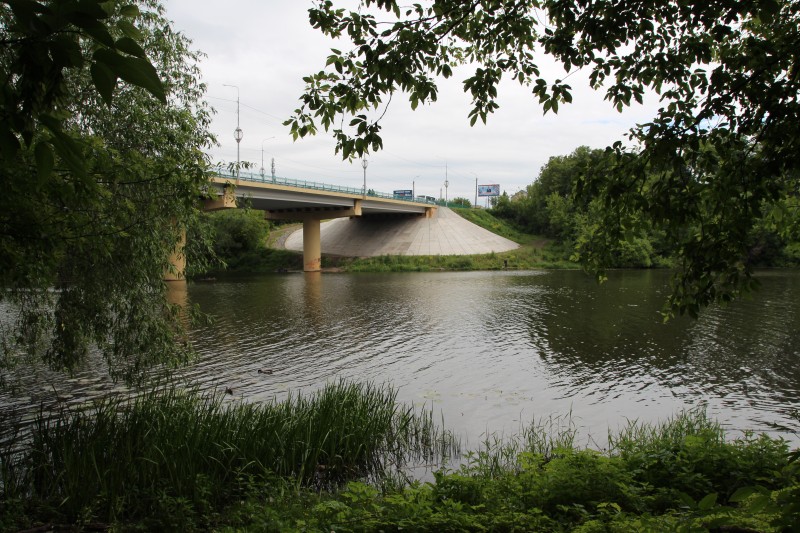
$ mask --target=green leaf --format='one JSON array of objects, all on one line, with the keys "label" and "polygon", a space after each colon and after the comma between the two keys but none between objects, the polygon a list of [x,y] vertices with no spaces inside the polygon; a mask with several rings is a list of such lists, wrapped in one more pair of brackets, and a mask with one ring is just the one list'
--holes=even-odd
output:
[{"label": "green leaf", "polygon": [[704,511],[711,509],[716,503],[718,495],[716,493],[712,493],[707,495],[698,502],[697,506],[699,510]]},{"label": "green leaf", "polygon": [[741,502],[745,500],[757,491],[752,487],[741,487],[734,492],[729,499],[730,502],[737,503]]},{"label": "green leaf", "polygon": [[93,83],[98,92],[109,107],[112,104],[113,92],[116,87],[118,77],[105,65],[94,61],[90,69]]},{"label": "green leaf", "polygon": [[61,122],[49,115],[43,115],[39,117],[40,122],[48,129],[52,136],[51,142],[57,153],[72,172],[77,176],[82,178],[86,177],[86,170],[82,151],[77,141],[62,131],[61,126]]},{"label": "green leaf", "polygon": [[135,18],[140,15],[140,11],[137,5],[125,5],[120,8],[120,15],[124,17],[131,18]]},{"label": "green leaf", "polygon": [[50,144],[46,142],[41,141],[36,144],[34,152],[37,166],[37,179],[41,183],[47,180],[51,175],[54,165],[54,156]]},{"label": "green leaf", "polygon": [[5,0],[5,3],[10,6],[14,15],[20,22],[22,27],[29,28],[33,25],[37,15],[37,9],[38,3],[30,0]]},{"label": "green leaf", "polygon": [[142,37],[141,31],[137,27],[127,20],[124,19],[117,22],[117,28],[126,36],[139,41]]},{"label": "green leaf", "polygon": [[116,41],[115,46],[117,49],[133,56],[141,58],[146,59],[146,53],[138,43],[134,40],[129,37],[122,37]]},{"label": "green leaf", "polygon": [[15,157],[20,147],[20,144],[18,139],[10,129],[8,122],[2,121],[4,122],[0,122],[0,154],[6,159],[11,159]]},{"label": "green leaf", "polygon": [[105,25],[96,18],[83,13],[75,13],[67,14],[67,19],[73,24],[84,31],[88,35],[99,43],[110,47],[114,47],[114,40]]},{"label": "green leaf", "polygon": [[94,57],[96,61],[105,65],[119,78],[131,84],[142,88],[146,90],[163,103],[166,103],[166,95],[161,81],[155,69],[150,62],[144,59],[133,57],[126,57],[108,49],[100,49],[95,52]]}]

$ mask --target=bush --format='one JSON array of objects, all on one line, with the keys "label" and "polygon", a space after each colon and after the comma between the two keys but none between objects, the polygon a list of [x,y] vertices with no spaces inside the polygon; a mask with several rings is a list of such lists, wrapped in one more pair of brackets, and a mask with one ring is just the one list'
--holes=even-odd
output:
[{"label": "bush", "polygon": [[209,217],[213,228],[214,238],[214,251],[221,259],[227,262],[244,254],[254,252],[263,248],[269,233],[270,226],[268,221],[264,219],[263,214],[258,211],[242,209],[230,209],[211,213]]}]

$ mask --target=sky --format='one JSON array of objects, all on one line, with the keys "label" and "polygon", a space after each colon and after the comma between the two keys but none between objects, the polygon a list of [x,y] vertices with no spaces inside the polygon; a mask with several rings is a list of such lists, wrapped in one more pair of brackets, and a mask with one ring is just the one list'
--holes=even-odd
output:
[{"label": "sky", "polygon": [[[469,127],[470,98],[463,92],[462,83],[474,68],[460,67],[453,78],[439,81],[438,101],[412,110],[405,95],[396,95],[381,123],[384,149],[367,156],[366,187],[382,192],[413,189],[416,195],[463,197],[475,201],[475,184],[500,184],[501,190],[513,194],[533,182],[550,157],[569,154],[581,144],[600,149],[624,138],[625,133],[636,124],[650,121],[658,108],[658,98],[649,94],[643,103],[619,113],[603,98],[603,94],[589,89],[586,72],[573,73],[568,79],[573,88],[573,104],[560,106],[558,115],[544,113],[529,89],[507,79],[499,85],[499,109],[483,123]],[[239,147],[241,160],[251,162],[258,173],[263,165],[268,175],[273,157],[277,176],[361,188],[364,178],[361,161],[344,161],[335,152],[335,140],[325,132],[293,142],[288,127],[282,125],[299,105],[304,88],[303,77],[323,69],[331,48],[351,49],[348,40],[330,40],[309,25],[307,12],[312,0],[165,0],[164,5],[174,28],[193,40],[193,47],[207,55],[200,64],[209,102],[216,112],[211,128],[219,144],[208,153],[214,163],[236,162],[237,148],[234,133],[237,122],[237,95],[239,99],[239,123],[244,134]],[[566,76],[563,69],[542,56],[539,65],[549,80]],[[335,4],[351,9],[357,3],[352,0],[334,0]]]}]

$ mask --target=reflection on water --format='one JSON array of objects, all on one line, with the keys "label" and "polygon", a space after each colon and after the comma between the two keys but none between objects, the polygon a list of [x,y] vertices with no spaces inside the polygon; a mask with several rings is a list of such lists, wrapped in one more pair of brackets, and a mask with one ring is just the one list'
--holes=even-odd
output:
[{"label": "reflection on water", "polygon": [[[291,391],[316,388],[329,379],[344,378],[394,383],[403,401],[428,404],[443,412],[446,426],[465,435],[473,446],[485,432],[515,432],[521,423],[540,417],[571,412],[587,440],[603,443],[608,429],[616,429],[631,419],[650,421],[663,419],[684,407],[703,404],[728,427],[772,431],[775,424],[798,428],[790,413],[800,406],[800,331],[800,275],[795,272],[763,272],[763,288],[752,300],[710,310],[699,320],[678,319],[663,325],[659,311],[666,297],[669,273],[658,271],[613,271],[603,286],[575,270],[519,273],[310,274],[270,275],[255,279],[192,284],[174,289],[174,302],[197,304],[213,317],[213,324],[191,332],[201,360],[181,372],[184,380],[210,388],[234,390],[232,401],[264,401]],[[2,391],[1,403],[23,409],[54,392],[79,401],[112,388],[98,369],[87,368],[68,384],[43,371],[38,380],[19,372],[11,381],[32,391],[20,399]]]}]

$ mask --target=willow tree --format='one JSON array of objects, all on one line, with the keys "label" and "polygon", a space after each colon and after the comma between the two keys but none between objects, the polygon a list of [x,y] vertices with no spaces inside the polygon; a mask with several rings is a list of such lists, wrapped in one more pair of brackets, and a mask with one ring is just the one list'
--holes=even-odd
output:
[{"label": "willow tree", "polygon": [[161,7],[155,0],[142,0],[134,4],[115,0],[8,0],[0,3],[0,180],[0,302],[4,363],[14,363],[25,353],[42,358],[57,369],[73,370],[94,346],[102,352],[113,376],[134,379],[152,364],[184,361],[190,351],[181,341],[181,327],[176,310],[166,302],[163,276],[183,228],[192,224],[198,213],[197,202],[207,181],[205,150],[214,140],[207,130],[210,117],[197,67],[198,54],[191,49],[189,39],[172,29]]},{"label": "willow tree", "polygon": [[[729,300],[754,285],[745,242],[747,234],[767,212],[783,230],[797,205],[800,144],[798,92],[800,88],[800,2],[785,0],[627,0],[433,0],[402,7],[395,0],[361,0],[356,11],[339,8],[331,0],[322,0],[310,10],[310,23],[327,35],[351,41],[348,51],[333,50],[324,70],[309,76],[301,107],[288,122],[295,136],[314,134],[321,127],[332,132],[345,159],[381,148],[379,110],[398,93],[405,93],[412,108],[437,99],[436,77],[449,78],[457,65],[470,67],[462,87],[472,97],[469,122],[485,121],[497,107],[497,85],[504,76],[527,86],[546,114],[572,101],[572,88],[566,81],[571,72],[585,70],[592,88],[603,92],[611,107],[621,110],[652,92],[660,95],[662,106],[654,118],[608,148],[617,163],[610,172],[583,174],[576,190],[577,200],[599,199],[605,208],[592,233],[578,248],[579,258],[600,275],[612,248],[644,226],[662,227],[681,264],[666,310],[694,314],[711,302]],[[556,80],[543,77],[537,62],[547,54],[564,66],[565,75]]]}]

